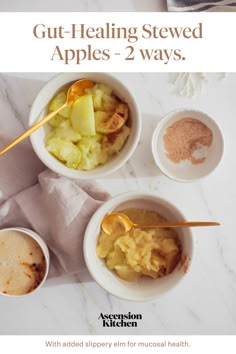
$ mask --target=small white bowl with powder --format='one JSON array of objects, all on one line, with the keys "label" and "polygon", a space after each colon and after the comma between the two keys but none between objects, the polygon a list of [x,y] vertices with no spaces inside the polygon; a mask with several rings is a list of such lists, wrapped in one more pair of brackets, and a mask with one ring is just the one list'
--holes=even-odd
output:
[{"label": "small white bowl with powder", "polygon": [[175,180],[183,182],[191,182],[209,175],[216,167],[222,158],[224,146],[223,135],[219,126],[209,115],[200,111],[188,109],[173,111],[166,115],[158,124],[154,132],[152,140],[152,151],[155,162],[162,172],[169,177]]}]

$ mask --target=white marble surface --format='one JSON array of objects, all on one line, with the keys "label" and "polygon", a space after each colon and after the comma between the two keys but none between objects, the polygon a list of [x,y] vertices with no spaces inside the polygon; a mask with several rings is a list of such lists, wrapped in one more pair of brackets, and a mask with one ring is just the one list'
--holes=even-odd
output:
[{"label": "white marble surface", "polygon": [[[194,257],[191,270],[182,283],[168,294],[155,301],[144,303],[134,303],[120,300],[108,294],[93,281],[87,273],[72,277],[48,281],[44,287],[35,295],[20,299],[0,298],[0,334],[180,334],[236,334],[236,259],[235,254],[236,242],[234,217],[235,219],[236,193],[235,183],[236,177],[236,161],[235,157],[236,145],[235,133],[236,129],[236,74],[227,74],[224,80],[219,80],[217,75],[209,74],[201,92],[193,98],[180,97],[173,92],[173,87],[168,81],[168,74],[152,73],[146,74],[138,73],[136,74],[116,74],[136,95],[142,111],[143,126],[141,138],[138,148],[128,163],[116,173],[99,181],[112,195],[127,191],[147,191],[168,199],[179,207],[187,218],[195,220],[219,220],[223,225],[217,228],[193,229],[195,241]],[[219,123],[225,136],[225,154],[221,164],[214,173],[200,182],[187,184],[177,183],[163,176],[155,165],[150,151],[150,140],[154,128],[163,115],[177,107],[188,107],[200,109],[210,113]],[[16,74],[0,74],[0,128],[15,135],[26,127],[30,106],[35,95],[44,82],[55,74],[44,74]],[[103,328],[97,318],[100,313],[125,313],[129,311],[135,313],[142,313],[143,319],[138,327],[133,329]]]},{"label": "white marble surface", "polygon": [[39,1],[25,0],[16,1],[18,0],[10,0],[6,1],[0,0],[0,11],[43,11],[58,11],[60,12],[69,11],[73,12],[78,11],[87,11],[91,12],[96,11],[102,12],[113,11],[166,11],[166,0],[121,0],[117,1],[111,0],[69,0],[65,1],[51,0],[43,0]]}]

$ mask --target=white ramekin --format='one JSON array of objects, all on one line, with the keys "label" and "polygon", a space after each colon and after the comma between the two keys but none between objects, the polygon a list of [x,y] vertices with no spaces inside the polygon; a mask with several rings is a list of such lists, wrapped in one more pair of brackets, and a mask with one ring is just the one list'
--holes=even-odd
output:
[{"label": "white ramekin", "polygon": [[29,229],[20,227],[10,227],[12,228],[8,228],[2,229],[1,228],[0,233],[4,231],[14,231],[22,233],[32,238],[37,242],[41,249],[44,255],[46,264],[45,274],[40,284],[32,291],[26,294],[18,295],[14,295],[2,293],[0,291],[0,295],[8,297],[22,297],[31,295],[35,293],[42,287],[45,282],[48,275],[49,268],[50,262],[50,257],[48,248],[44,240],[35,232]]},{"label": "white ramekin", "polygon": [[[154,132],[151,143],[152,153],[157,166],[166,176],[180,182],[193,182],[207,176],[214,171],[222,159],[224,147],[224,141],[222,132],[219,126],[214,119],[207,114],[198,110],[186,109],[178,109],[167,114],[158,124]],[[204,162],[197,164],[193,164],[189,161],[177,163],[172,162],[167,156],[164,145],[164,141],[163,138],[169,126],[170,126],[179,120],[184,118],[191,118],[199,120],[211,130],[213,135],[213,140],[211,145],[208,149],[208,153]]]}]

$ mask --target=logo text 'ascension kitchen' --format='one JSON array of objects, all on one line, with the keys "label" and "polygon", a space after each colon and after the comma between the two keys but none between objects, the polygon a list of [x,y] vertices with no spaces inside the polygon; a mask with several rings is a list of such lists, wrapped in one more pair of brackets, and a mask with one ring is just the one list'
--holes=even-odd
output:
[{"label": "logo text 'ascension kitchen'", "polygon": [[102,326],[105,327],[137,327],[138,325],[138,321],[143,319],[141,314],[133,314],[130,312],[126,313],[128,314],[106,314],[100,313],[98,320],[101,320],[102,322]]}]

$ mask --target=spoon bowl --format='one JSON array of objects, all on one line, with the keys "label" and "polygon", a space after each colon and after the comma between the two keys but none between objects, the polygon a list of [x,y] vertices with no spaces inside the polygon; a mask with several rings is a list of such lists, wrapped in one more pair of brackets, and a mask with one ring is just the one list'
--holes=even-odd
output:
[{"label": "spoon bowl", "polygon": [[[75,100],[75,99],[84,94],[85,89],[90,88],[91,88],[94,86],[94,82],[88,79],[80,79],[73,83],[68,90],[67,95],[67,99],[65,105],[65,106],[69,104]],[[60,111],[62,108],[61,106]]]}]

